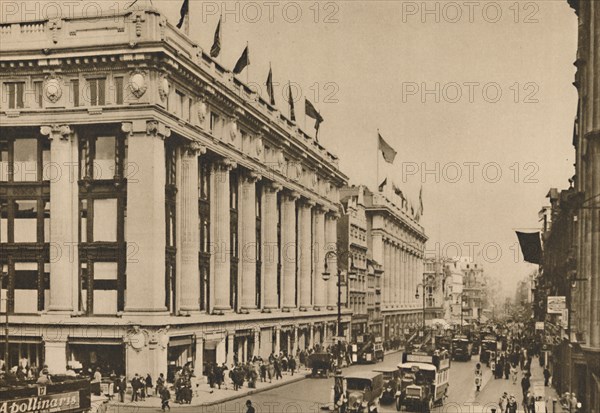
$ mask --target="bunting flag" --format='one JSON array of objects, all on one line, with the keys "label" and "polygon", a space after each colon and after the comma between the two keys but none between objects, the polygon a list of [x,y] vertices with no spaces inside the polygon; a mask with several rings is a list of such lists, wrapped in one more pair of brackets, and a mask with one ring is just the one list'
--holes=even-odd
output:
[{"label": "bunting flag", "polygon": [[397,153],[382,137],[378,132],[378,148],[382,153],[384,159],[387,163],[391,164],[393,163]]},{"label": "bunting flag", "polygon": [[309,100],[305,98],[305,114],[310,117],[316,120],[315,124],[316,136],[317,138],[320,125],[324,120],[320,114]]},{"label": "bunting flag", "polygon": [[542,250],[540,236],[540,232],[527,233],[516,231],[516,234],[518,238],[525,261],[535,264],[541,264]]},{"label": "bunting flag", "polygon": [[180,19],[177,25],[177,28],[181,29],[184,23],[184,21],[188,19],[189,15],[189,0],[184,0],[184,1],[181,7],[180,14]]},{"label": "bunting flag", "polygon": [[210,56],[214,58],[218,57],[220,53],[221,49],[221,19],[220,17],[215,31],[213,44],[210,51]]},{"label": "bunting flag", "polygon": [[387,184],[387,177],[386,177],[379,186],[378,188],[379,192],[383,192],[384,189]]},{"label": "bunting flag", "polygon": [[269,103],[273,106],[275,106],[274,89],[273,87],[272,70],[270,66],[269,72],[266,83],[268,96],[269,96]]},{"label": "bunting flag", "polygon": [[242,72],[244,68],[250,65],[249,52],[248,44],[244,50],[242,54],[236,63],[235,68],[234,66],[233,72],[234,74],[238,74]]},{"label": "bunting flag", "polygon": [[291,87],[291,83],[289,81],[288,83],[288,101],[290,109],[290,120],[294,122],[296,121],[294,103]]}]

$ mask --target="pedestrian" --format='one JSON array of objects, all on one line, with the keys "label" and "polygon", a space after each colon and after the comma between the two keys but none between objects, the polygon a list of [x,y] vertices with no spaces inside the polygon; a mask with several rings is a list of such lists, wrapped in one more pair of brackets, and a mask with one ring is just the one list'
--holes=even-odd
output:
[{"label": "pedestrian", "polygon": [[523,393],[523,397],[524,399],[527,394],[528,389],[529,391],[530,386],[530,382],[528,373],[524,373],[523,377],[521,381],[522,393]]},{"label": "pedestrian", "polygon": [[475,379],[476,391],[479,392],[482,384],[482,374],[481,367],[480,363],[477,363],[475,373]]},{"label": "pedestrian", "polygon": [[504,375],[506,380],[508,380],[510,376],[510,374],[511,366],[509,361],[508,358],[505,360],[504,369]]},{"label": "pedestrian", "polygon": [[289,360],[288,365],[289,368],[291,373],[291,376],[293,376],[296,368],[296,361],[294,356],[292,355]]},{"label": "pedestrian", "polygon": [[252,404],[251,400],[247,400],[246,403],[246,409],[247,407],[246,413],[255,413],[255,409],[252,405]]},{"label": "pedestrian", "polygon": [[149,398],[152,392],[153,386],[153,384],[152,378],[150,374],[150,373],[147,373],[145,380],[145,381],[146,394]]},{"label": "pedestrian", "polygon": [[170,399],[170,393],[167,387],[168,386],[163,386],[160,394],[161,400],[161,408],[163,412],[167,409],[170,411],[170,407],[169,403]]},{"label": "pedestrian", "polygon": [[507,406],[506,412],[509,413],[517,413],[518,404],[514,395],[510,395],[509,400]]},{"label": "pedestrian", "polygon": [[512,380],[513,385],[515,385],[517,383],[518,375],[518,371],[516,365],[517,364],[513,364],[510,369]]},{"label": "pedestrian", "polygon": [[502,396],[500,398],[498,404],[500,409],[499,413],[506,413],[506,412],[508,405],[509,400],[507,392],[504,392]]},{"label": "pedestrian", "polygon": [[125,401],[125,394],[127,385],[125,377],[122,374],[118,380],[119,384],[118,390],[119,398],[119,402],[124,403]]},{"label": "pedestrian", "polygon": [[546,366],[543,371],[544,381],[545,388],[549,386],[549,382],[551,375],[551,374],[547,366]]},{"label": "pedestrian", "polygon": [[535,413],[535,398],[532,392],[529,390],[527,393],[526,399],[525,401],[526,407],[525,411],[529,413]]},{"label": "pedestrian", "polygon": [[281,379],[282,377],[281,367],[280,360],[276,358],[275,357],[274,364],[275,378],[277,379]]}]

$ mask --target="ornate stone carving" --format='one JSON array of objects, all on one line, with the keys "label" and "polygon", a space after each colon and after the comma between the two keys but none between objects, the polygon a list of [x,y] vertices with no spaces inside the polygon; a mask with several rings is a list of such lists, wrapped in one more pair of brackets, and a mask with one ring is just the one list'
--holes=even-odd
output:
[{"label": "ornate stone carving", "polygon": [[231,141],[235,141],[239,134],[239,131],[236,117],[234,117],[233,119],[232,117],[229,134],[231,139]]},{"label": "ornate stone carving", "polygon": [[135,25],[135,28],[136,36],[139,37],[142,35],[142,23],[145,22],[145,14],[143,11],[139,11],[137,12],[136,12],[131,15],[132,21]]},{"label": "ornate stone carving", "polygon": [[168,97],[170,89],[170,84],[168,80],[167,75],[166,73],[162,73],[159,78],[158,84],[158,88],[159,96],[162,102],[165,102]]},{"label": "ornate stone carving", "polygon": [[149,341],[149,334],[146,330],[142,329],[138,326],[134,326],[128,331],[123,339],[125,343],[136,351],[139,352],[148,345]]},{"label": "ornate stone carving", "polygon": [[283,152],[284,151],[279,151],[277,155],[277,163],[278,169],[279,171],[283,171],[286,165],[285,158]]},{"label": "ornate stone carving", "polygon": [[138,99],[142,97],[145,93],[147,89],[146,72],[138,69],[136,69],[130,73],[129,86],[132,94]]},{"label": "ornate stone carving", "polygon": [[149,135],[155,135],[160,137],[164,139],[169,137],[171,134],[171,130],[163,124],[155,120],[151,120],[146,122],[146,133]]},{"label": "ornate stone carving", "polygon": [[197,110],[198,120],[201,126],[205,121],[208,115],[208,106],[205,99],[201,98],[198,102],[197,106]]},{"label": "ornate stone carving", "polygon": [[44,92],[45,96],[50,102],[55,103],[61,98],[63,91],[63,85],[61,76],[60,76],[53,73],[45,77]]},{"label": "ornate stone carving", "polygon": [[45,125],[40,127],[40,133],[45,136],[47,136],[49,140],[53,140],[55,137],[59,137],[60,140],[68,140],[70,135],[71,135],[72,131],[69,125],[54,124],[52,125]]},{"label": "ornate stone carving", "polygon": [[257,158],[259,158],[262,156],[264,149],[264,147],[262,139],[260,137],[256,137],[255,140],[255,153]]},{"label": "ornate stone carving", "polygon": [[206,147],[198,142],[194,141],[190,141],[183,145],[182,149],[185,155],[193,157],[194,156],[196,156],[201,155],[206,153]]},{"label": "ornate stone carving", "polygon": [[58,32],[62,27],[62,20],[59,18],[53,18],[48,21],[47,26],[48,29],[51,33],[51,37],[54,44],[58,43]]}]

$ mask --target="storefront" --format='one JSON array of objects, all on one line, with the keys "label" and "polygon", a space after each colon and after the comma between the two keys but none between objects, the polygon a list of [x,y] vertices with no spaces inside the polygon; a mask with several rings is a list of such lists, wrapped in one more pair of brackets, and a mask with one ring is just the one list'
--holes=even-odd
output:
[{"label": "storefront", "polygon": [[[43,366],[44,362],[44,351],[42,339],[41,337],[13,337],[9,336],[9,366],[15,366],[20,363],[26,362],[28,366]],[[5,349],[5,342],[3,337],[0,344],[0,352],[1,358],[4,358]]]},{"label": "storefront", "polygon": [[184,367],[188,362],[192,368],[195,360],[195,343],[196,337],[193,335],[186,335],[182,336],[169,337],[169,341],[167,355],[168,366],[167,375],[167,381],[172,382],[176,371]]},{"label": "storefront", "polygon": [[125,352],[125,346],[121,339],[70,339],[67,343],[67,365],[81,365],[82,371],[85,372],[94,371],[98,366],[103,376],[108,376],[112,374],[120,375],[126,373]]}]

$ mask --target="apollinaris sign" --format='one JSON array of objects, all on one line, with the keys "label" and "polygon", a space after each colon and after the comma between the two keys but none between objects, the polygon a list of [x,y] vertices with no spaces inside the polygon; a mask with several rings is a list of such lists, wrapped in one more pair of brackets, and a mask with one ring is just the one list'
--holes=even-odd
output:
[{"label": "apollinaris sign", "polygon": [[0,406],[0,413],[17,413],[42,412],[59,412],[77,409],[80,407],[80,403],[79,392],[68,392],[49,395],[34,396],[27,398],[3,401]]}]

